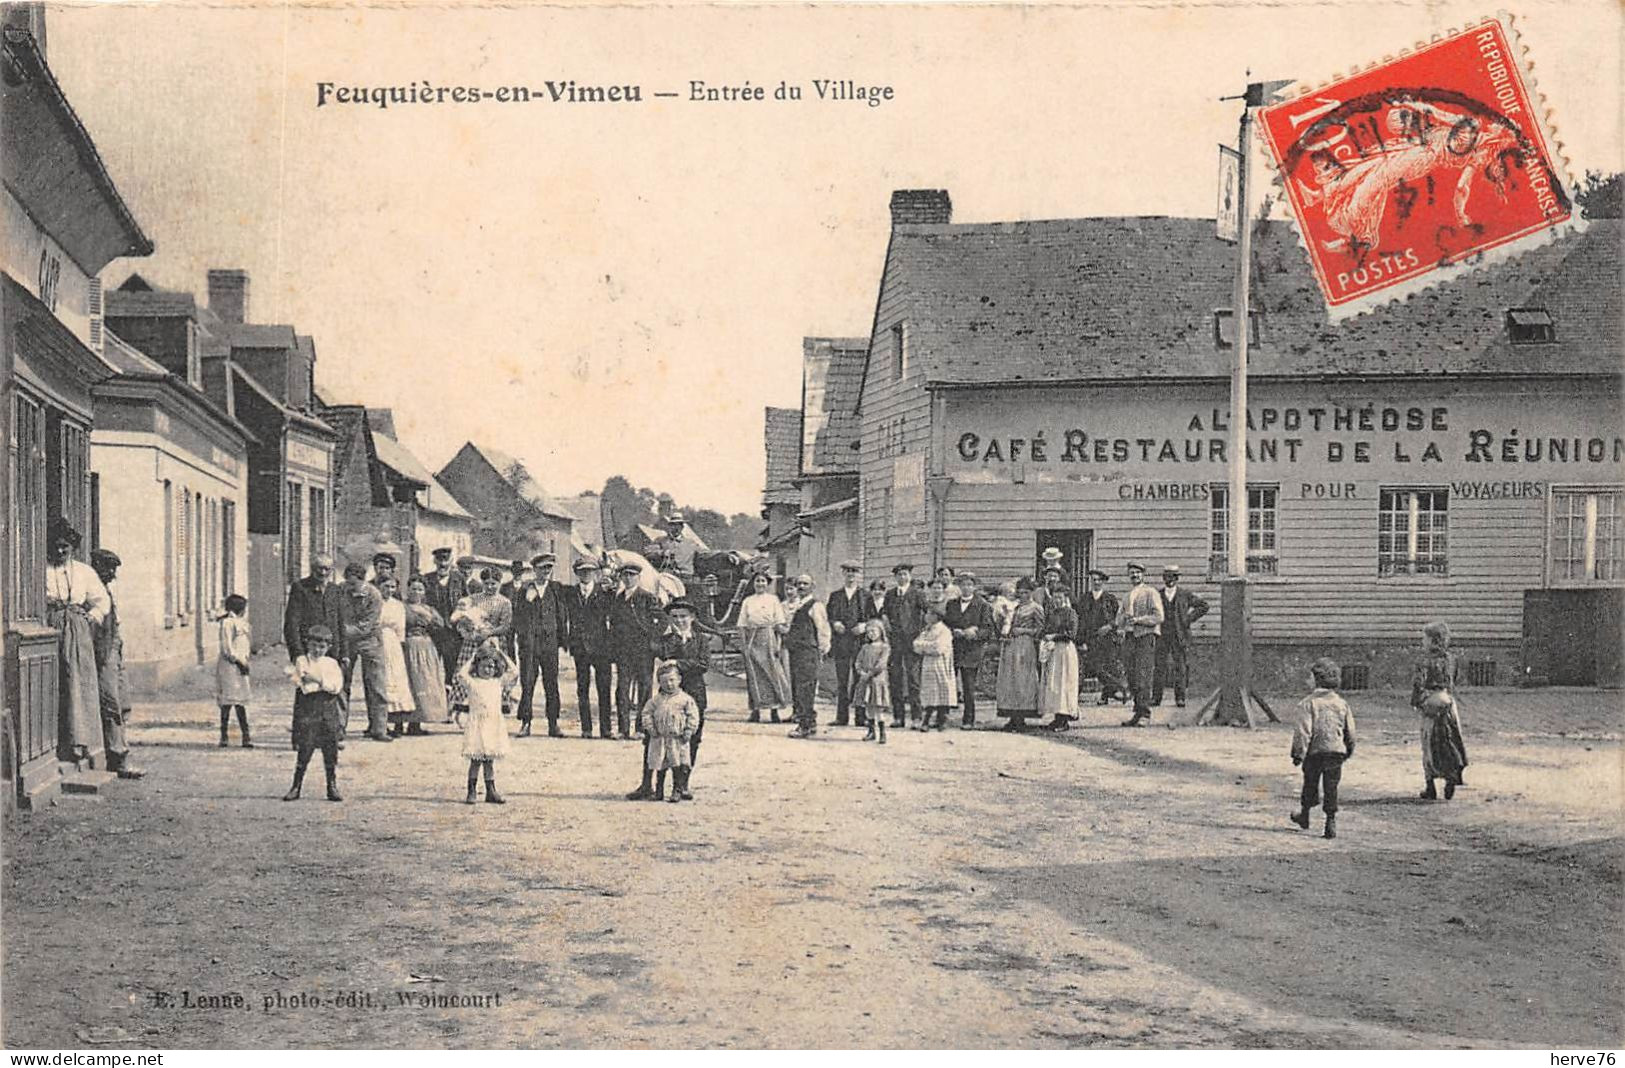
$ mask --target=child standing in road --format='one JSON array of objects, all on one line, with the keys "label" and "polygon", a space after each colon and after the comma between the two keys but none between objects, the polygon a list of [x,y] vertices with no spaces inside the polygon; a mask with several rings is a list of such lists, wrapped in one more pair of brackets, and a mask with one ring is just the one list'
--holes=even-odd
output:
[{"label": "child standing in road", "polygon": [[1294,765],[1302,765],[1303,779],[1300,810],[1289,817],[1301,828],[1308,829],[1310,809],[1323,802],[1325,817],[1324,838],[1335,839],[1339,784],[1343,763],[1353,756],[1355,748],[1355,724],[1351,709],[1335,689],[1340,683],[1340,666],[1331,658],[1321,657],[1310,668],[1314,691],[1299,704],[1299,720],[1294,732],[1291,753]]},{"label": "child standing in road", "polygon": [[292,731],[292,741],[297,755],[293,783],[283,801],[299,800],[304,776],[312,754],[319,748],[322,752],[326,775],[326,796],[329,801],[342,802],[336,783],[339,737],[341,732],[342,712],[339,695],[344,688],[343,671],[338,662],[327,655],[333,639],[332,632],[324,625],[309,627],[305,635],[305,653],[296,659],[290,670],[296,684]]},{"label": "child standing in road", "polygon": [[658,691],[639,711],[636,730],[646,738],[645,775],[654,772],[657,778],[651,800],[663,800],[666,771],[672,771],[673,787],[669,801],[673,803],[693,799],[687,788],[691,761],[689,742],[699,723],[699,709],[693,698],[680,689],[681,673],[675,661],[664,661],[656,671]]},{"label": "child standing in road", "polygon": [[228,731],[233,708],[240,728],[242,748],[252,748],[246,708],[251,699],[250,673],[251,637],[250,625],[245,617],[247,602],[243,596],[231,593],[224,601],[226,613],[220,620],[216,677],[217,703],[220,709],[220,747],[228,746]]},{"label": "child standing in road", "polygon": [[884,623],[878,619],[867,621],[865,628],[865,642],[855,659],[853,674],[853,703],[860,717],[867,717],[868,729],[864,741],[876,740],[878,744],[886,744],[886,716],[890,713],[891,697],[889,691],[888,667],[890,658],[890,646],[886,639]]},{"label": "child standing in road", "polygon": [[494,782],[494,761],[509,754],[510,745],[503,717],[504,693],[518,677],[518,671],[495,640],[486,640],[457,678],[467,705],[462,754],[469,762],[465,803],[471,805],[477,803],[477,786],[482,769],[487,803],[504,804],[505,800],[497,791]]}]

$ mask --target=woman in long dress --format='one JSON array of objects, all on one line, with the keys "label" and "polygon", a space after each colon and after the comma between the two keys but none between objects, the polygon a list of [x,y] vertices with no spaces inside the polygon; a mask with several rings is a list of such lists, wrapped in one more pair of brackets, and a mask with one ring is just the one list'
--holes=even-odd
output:
[{"label": "woman in long dress", "polygon": [[[948,709],[958,704],[957,675],[954,662],[952,633],[943,621],[943,611],[933,604],[927,607],[924,619],[925,627],[913,643],[913,651],[921,656],[920,705],[924,713],[915,728],[921,730],[945,730]],[[941,580],[933,580],[934,587]]]},{"label": "woman in long dress", "polygon": [[1411,704],[1421,716],[1422,762],[1426,786],[1420,797],[1429,800],[1438,799],[1436,780],[1443,778],[1445,800],[1453,798],[1456,788],[1464,783],[1462,772],[1468,762],[1462,737],[1458,703],[1454,695],[1459,681],[1459,664],[1454,654],[1449,650],[1450,636],[1447,624],[1434,621],[1423,628],[1424,650],[1414,666]]},{"label": "woman in long dress", "polygon": [[59,634],[59,690],[60,744],[65,753],[81,759],[104,747],[100,704],[100,687],[94,649],[93,628],[104,619],[112,602],[95,570],[70,555],[81,543],[79,532],[60,518],[50,525],[46,590],[47,621]]},{"label": "woman in long dress", "polygon": [[447,698],[444,666],[433,637],[444,625],[441,615],[426,603],[427,585],[422,577],[414,576],[408,583],[405,610],[406,637],[404,652],[407,673],[417,712],[407,728],[407,734],[425,734],[422,723],[443,720],[447,715]]},{"label": "woman in long dress", "polygon": [[406,632],[405,606],[398,596],[398,580],[389,575],[378,584],[383,599],[380,611],[378,636],[383,664],[383,697],[390,722],[392,735],[401,736],[407,723],[420,724],[407,670],[404,652]]},{"label": "woman in long dress", "polygon": [[1041,645],[1042,668],[1039,701],[1039,714],[1052,714],[1054,719],[1048,726],[1050,730],[1065,731],[1078,716],[1079,663],[1075,643],[1079,617],[1071,606],[1068,591],[1061,589],[1052,592],[1050,598],[1051,607],[1046,615]]},{"label": "woman in long dress", "polygon": [[1009,718],[1008,729],[1022,729],[1026,718],[1035,715],[1039,702],[1040,668],[1038,658],[1038,638],[1044,631],[1045,609],[1033,601],[1034,582],[1029,578],[1024,577],[1017,582],[1016,591],[1017,602],[1011,614],[1004,636],[996,688],[997,714]]},{"label": "woman in long dress", "polygon": [[741,603],[738,614],[739,640],[743,652],[750,712],[749,722],[760,722],[762,712],[769,712],[773,723],[781,722],[779,711],[791,703],[791,688],[785,664],[782,640],[790,624],[782,603],[774,594],[772,577],[764,572],[756,575],[752,581],[753,592]]}]

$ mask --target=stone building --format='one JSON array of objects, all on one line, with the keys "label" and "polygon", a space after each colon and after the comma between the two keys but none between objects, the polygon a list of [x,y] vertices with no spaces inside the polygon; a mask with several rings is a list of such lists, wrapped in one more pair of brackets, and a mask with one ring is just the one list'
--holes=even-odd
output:
[{"label": "stone building", "polygon": [[474,554],[507,562],[545,551],[556,554],[555,576],[567,576],[574,560],[573,535],[574,515],[550,497],[523,464],[510,455],[490,447],[468,442],[439,472],[437,478],[475,518]]}]

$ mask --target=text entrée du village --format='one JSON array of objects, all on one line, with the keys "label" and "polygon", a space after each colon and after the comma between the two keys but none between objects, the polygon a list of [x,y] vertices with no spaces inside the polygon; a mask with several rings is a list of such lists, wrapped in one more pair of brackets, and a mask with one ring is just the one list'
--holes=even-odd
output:
[{"label": "text entr\u00e9e du village", "polygon": [[315,105],[319,108],[335,105],[365,106],[383,109],[421,105],[459,104],[464,105],[526,103],[579,104],[634,104],[667,99],[693,103],[779,103],[818,102],[862,105],[873,108],[896,99],[895,87],[847,78],[817,78],[802,82],[781,80],[774,84],[758,84],[748,79],[734,85],[691,79],[681,89],[665,88],[646,92],[641,84],[587,84],[572,80],[543,80],[537,85],[439,85],[427,79],[396,85],[368,85],[321,81],[315,83]]}]

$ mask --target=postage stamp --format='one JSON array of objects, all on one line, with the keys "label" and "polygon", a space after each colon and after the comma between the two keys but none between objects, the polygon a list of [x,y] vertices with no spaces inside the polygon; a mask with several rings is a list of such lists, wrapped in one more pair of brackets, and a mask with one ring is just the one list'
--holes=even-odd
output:
[{"label": "postage stamp", "polygon": [[1332,320],[1343,319],[1470,271],[1580,225],[1567,175],[1527,71],[1515,31],[1504,18],[1491,18],[1425,46],[1260,111],[1259,124],[1265,150],[1279,174]]}]

